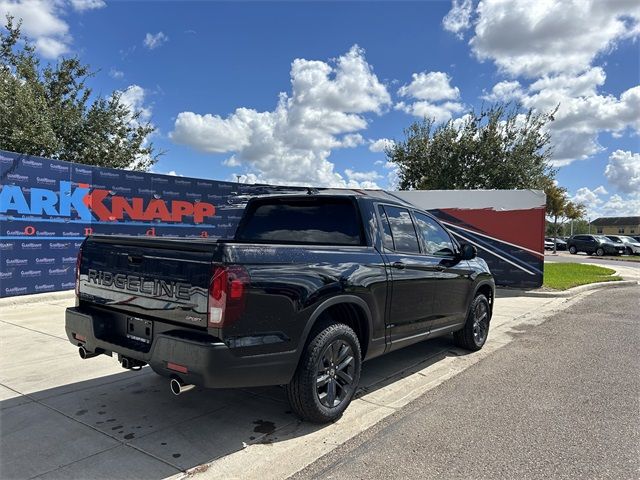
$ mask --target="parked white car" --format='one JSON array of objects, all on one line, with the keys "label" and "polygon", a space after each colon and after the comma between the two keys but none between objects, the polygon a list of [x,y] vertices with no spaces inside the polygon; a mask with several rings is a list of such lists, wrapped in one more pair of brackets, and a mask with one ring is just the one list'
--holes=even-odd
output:
[{"label": "parked white car", "polygon": [[612,235],[608,235],[607,238],[608,238],[615,243],[623,243],[627,254],[640,255],[640,244],[637,240],[632,237],[621,235],[616,236]]}]

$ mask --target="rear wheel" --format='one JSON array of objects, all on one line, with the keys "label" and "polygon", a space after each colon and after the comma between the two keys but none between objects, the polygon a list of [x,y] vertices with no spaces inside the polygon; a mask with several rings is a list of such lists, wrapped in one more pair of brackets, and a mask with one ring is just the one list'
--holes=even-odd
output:
[{"label": "rear wheel", "polygon": [[490,307],[487,297],[483,294],[478,294],[474,299],[471,305],[464,327],[460,330],[454,333],[454,341],[456,345],[467,350],[476,351],[481,349],[485,343],[488,337],[490,320]]},{"label": "rear wheel", "polygon": [[353,330],[344,324],[336,323],[326,323],[321,327],[315,330],[301,358],[296,372],[291,382],[286,388],[288,398],[292,408],[303,419],[317,423],[324,423],[333,421],[340,417],[351,401],[358,385],[361,369],[361,351],[358,339]]},{"label": "rear wheel", "polygon": [[604,254],[605,253],[603,248],[599,247],[600,248],[597,248],[596,252],[595,252],[597,256],[603,256]]},{"label": "rear wheel", "polygon": [[577,248],[575,246],[571,246],[569,249],[570,254],[577,254]]}]

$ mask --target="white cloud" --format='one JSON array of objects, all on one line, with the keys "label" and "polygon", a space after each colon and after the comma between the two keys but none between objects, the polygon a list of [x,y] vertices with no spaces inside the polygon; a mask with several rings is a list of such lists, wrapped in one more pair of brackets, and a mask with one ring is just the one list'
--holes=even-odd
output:
[{"label": "white cloud", "polygon": [[579,188],[571,199],[572,201],[583,204],[586,208],[586,216],[592,220],[599,217],[616,216],[629,216],[640,215],[640,190],[627,195],[614,194],[606,198],[608,192],[602,185],[592,190],[587,187]]},{"label": "white cloud", "polygon": [[3,22],[7,14],[11,15],[17,20],[22,19],[22,32],[28,36],[34,43],[39,54],[47,58],[55,58],[69,51],[69,46],[72,40],[68,25],[62,18],[62,3],[44,0],[20,0],[16,1],[6,0],[0,0],[0,17]]},{"label": "white cloud", "polygon": [[613,49],[620,40],[637,36],[640,32],[640,3],[631,1],[574,0],[561,1],[541,0],[533,2],[529,0],[481,0],[478,5],[475,33],[469,44],[479,60],[493,60],[500,69],[508,74],[535,77],[547,74],[568,73],[576,74],[588,68],[597,55]]},{"label": "white cloud", "polygon": [[567,165],[577,160],[583,160],[603,149],[598,142],[598,133],[609,132],[619,136],[629,128],[638,132],[640,127],[640,86],[631,87],[618,97],[601,93],[599,89],[606,81],[606,75],[602,67],[593,67],[578,75],[564,74],[552,76],[543,76],[525,87],[517,81],[503,81],[496,84],[488,95],[482,97],[488,100],[519,101],[524,107],[547,113],[558,107],[554,120],[548,126],[554,147],[552,161],[555,166]]},{"label": "white cloud", "polygon": [[121,71],[116,69],[117,68],[111,68],[108,75],[115,79],[122,79],[124,76],[124,72]]},{"label": "white cloud", "polygon": [[605,170],[605,175],[610,184],[618,188],[621,192],[630,194],[633,193],[640,193],[640,154],[621,150],[617,150],[609,156],[609,161]]},{"label": "white cloud", "polygon": [[455,34],[460,38],[463,38],[463,32],[471,27],[471,16],[473,12],[473,5],[472,0],[452,0],[452,8],[443,19],[442,23],[445,30],[449,31]]},{"label": "white cloud", "polygon": [[524,94],[522,90],[520,82],[513,80],[515,81],[502,81],[494,85],[490,93],[484,94],[481,98],[490,102],[503,101],[507,102],[510,101],[520,101]]},{"label": "white cloud", "polygon": [[458,88],[450,85],[451,79],[445,72],[421,72],[419,73],[413,73],[411,83],[402,86],[398,91],[399,96],[406,96],[421,100],[435,101],[444,100],[451,100],[459,98],[460,93]]},{"label": "white cloud", "polygon": [[133,124],[148,122],[151,116],[151,107],[144,103],[146,94],[147,92],[141,87],[134,84],[119,92],[120,94],[120,102],[128,108],[130,112],[140,111],[141,113],[139,119],[130,119]]},{"label": "white cloud", "polygon": [[386,149],[394,146],[395,142],[392,140],[385,138],[381,138],[376,140],[370,140],[369,149],[372,152],[385,152]]},{"label": "white cloud", "polygon": [[104,0],[69,0],[74,10],[82,12],[83,11],[103,8],[107,5]]},{"label": "white cloud", "polygon": [[144,40],[144,46],[149,49],[152,50],[159,47],[170,39],[161,31],[155,34],[150,33],[146,33]]},{"label": "white cloud", "polygon": [[248,169],[242,181],[329,186],[351,186],[357,183],[355,179],[347,180],[334,170],[334,164],[328,160],[332,149],[354,147],[364,141],[358,132],[367,128],[366,113],[382,113],[391,102],[387,89],[378,79],[364,57],[364,50],[355,45],[346,53],[331,63],[296,58],[292,63],[290,75],[292,88],[291,94],[281,93],[276,107],[273,111],[261,112],[247,108],[239,108],[225,118],[218,115],[183,112],[178,115],[170,137],[174,142],[187,145],[207,153],[232,153],[225,165]]},{"label": "white cloud", "polygon": [[437,124],[451,119],[453,114],[461,112],[465,107],[457,101],[460,95],[459,89],[451,85],[451,79],[445,72],[422,72],[412,74],[412,81],[408,84],[403,85],[398,91],[398,95],[409,98],[416,101],[402,101],[396,104],[394,108],[418,117],[433,118]]}]

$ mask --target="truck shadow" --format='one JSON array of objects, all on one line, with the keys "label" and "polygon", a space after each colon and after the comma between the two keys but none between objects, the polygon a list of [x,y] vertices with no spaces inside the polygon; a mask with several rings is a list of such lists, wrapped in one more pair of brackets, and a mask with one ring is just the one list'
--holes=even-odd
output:
[{"label": "truck shadow", "polygon": [[[27,478],[49,472],[55,477],[74,478],[93,478],[110,470],[112,478],[136,478],[153,478],[187,470],[238,451],[253,443],[270,444],[308,435],[325,427],[300,421],[291,411],[282,387],[224,390],[209,390],[198,388],[177,397],[170,392],[168,379],[155,375],[148,367],[139,372],[124,372],[7,399],[0,403],[2,411],[2,446],[0,454],[4,478]],[[449,336],[411,346],[365,363],[357,396],[361,397],[388,386],[447,357],[465,355],[464,351],[455,348]],[[75,443],[83,446],[70,453],[65,435],[75,435]],[[24,449],[33,450],[30,455],[15,453]],[[132,450],[131,455],[122,455],[121,448]],[[52,428],[56,429],[55,442],[51,442]],[[74,362],[69,368],[83,368]]]}]

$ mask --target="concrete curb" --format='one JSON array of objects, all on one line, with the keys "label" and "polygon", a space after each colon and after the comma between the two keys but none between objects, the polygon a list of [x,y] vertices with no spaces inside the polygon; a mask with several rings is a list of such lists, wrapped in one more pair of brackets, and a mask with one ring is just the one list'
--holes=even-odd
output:
[{"label": "concrete curb", "polygon": [[511,289],[497,288],[497,292],[496,296],[502,298],[523,296],[526,297],[553,298],[564,297],[572,297],[586,291],[599,289],[602,288],[618,288],[637,285],[640,283],[634,280],[623,280],[621,281],[599,282],[575,287],[562,291],[531,291]]},{"label": "concrete curb", "polygon": [[67,291],[50,292],[27,295],[4,298],[0,299],[0,307],[18,306],[35,303],[46,303],[56,301],[73,299],[75,295],[75,290],[65,290]]}]

